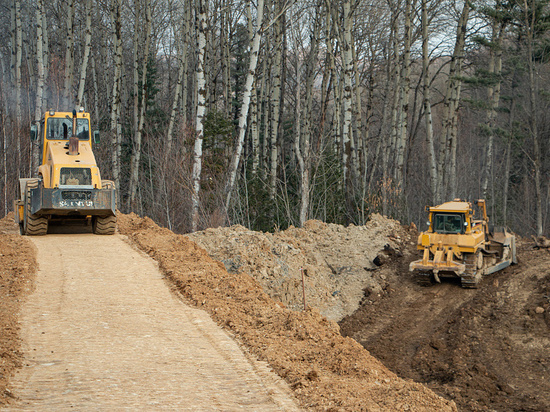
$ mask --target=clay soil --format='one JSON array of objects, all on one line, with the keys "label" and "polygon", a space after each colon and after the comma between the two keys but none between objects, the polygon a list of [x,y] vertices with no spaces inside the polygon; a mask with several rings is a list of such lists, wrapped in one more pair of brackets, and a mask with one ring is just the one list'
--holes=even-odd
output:
[{"label": "clay soil", "polygon": [[[550,411],[549,357],[550,349],[550,253],[546,250],[534,250],[528,242],[519,247],[520,264],[485,279],[479,290],[466,290],[451,282],[426,288],[416,284],[406,269],[416,254],[413,245],[417,234],[414,228],[402,227],[396,222],[375,214],[365,227],[346,227],[311,221],[302,229],[293,228],[273,234],[252,232],[240,227],[212,229],[189,236],[176,235],[137,215],[119,215],[119,232],[157,261],[160,268],[190,304],[205,309],[218,324],[228,330],[247,352],[262,360],[289,383],[303,408],[309,410],[375,411],[400,410],[430,411],[453,410],[476,411]],[[0,405],[11,399],[5,383],[21,362],[16,322],[19,305],[31,288],[35,269],[34,252],[26,239],[16,234],[15,226],[5,217],[0,224]],[[304,273],[307,310],[303,310],[302,273]]]},{"label": "clay soil", "polygon": [[21,343],[19,338],[18,315],[23,300],[32,290],[34,278],[36,271],[36,251],[31,243],[19,235],[17,227],[13,221],[13,215],[0,220],[0,406],[6,403],[12,396],[7,386],[8,380],[13,374],[14,370],[22,365]]}]

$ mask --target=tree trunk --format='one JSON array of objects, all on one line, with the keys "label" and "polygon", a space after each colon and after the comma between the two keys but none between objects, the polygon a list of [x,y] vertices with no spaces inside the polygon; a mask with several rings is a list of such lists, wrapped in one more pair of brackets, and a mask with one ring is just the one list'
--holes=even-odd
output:
[{"label": "tree trunk", "polygon": [[353,67],[351,31],[352,27],[351,4],[350,0],[345,0],[343,4],[343,27],[341,31],[341,42],[343,46],[342,50],[344,66],[344,82],[343,105],[344,118],[342,131],[343,151],[342,163],[343,165],[343,184],[345,189],[347,202],[351,202],[352,190],[352,182],[354,177],[351,173],[355,155],[355,148],[352,131],[353,109],[352,105],[353,87],[352,78],[353,80]]},{"label": "tree trunk", "polygon": [[83,99],[87,73],[88,64],[91,46],[91,38],[92,4],[92,0],[86,0],[86,28],[84,52],[81,65],[80,77],[78,93],[77,98],[77,106],[83,106]]},{"label": "tree trunk", "polygon": [[[185,15],[182,32],[186,34],[181,36],[182,40],[182,44],[180,45],[178,57],[179,65],[178,77],[172,107],[166,141],[166,156],[170,155],[172,148],[172,138],[178,104],[179,101],[187,65],[188,39],[187,32],[188,34],[190,29],[191,7],[186,7]],[[186,108],[182,106],[182,111],[186,111]]]},{"label": "tree trunk", "polygon": [[[525,24],[527,31],[527,44],[529,80],[530,104],[529,119],[531,136],[533,143],[533,155],[532,160],[535,174],[534,178],[535,194],[536,218],[536,237],[542,236],[543,232],[542,207],[542,193],[541,170],[540,157],[541,159],[539,136],[537,118],[537,87],[535,77],[535,65],[533,53],[533,48],[534,36],[536,13],[531,12],[531,17],[527,0],[523,0],[524,13],[525,19]],[[533,5],[534,10],[534,0]]]},{"label": "tree trunk", "polygon": [[142,136],[146,113],[148,92],[147,87],[147,69],[149,57],[149,52],[151,40],[151,26],[152,22],[151,9],[151,2],[147,1],[146,4],[145,39],[145,46],[142,58],[141,98],[138,125],[135,135],[131,158],[130,171],[130,204],[133,210],[135,207],[137,189],[139,184],[139,171],[141,156]]},{"label": "tree trunk", "polygon": [[443,176],[444,181],[440,183],[438,199],[442,201],[448,194],[450,199],[455,199],[457,192],[456,157],[458,126],[458,113],[460,100],[462,67],[462,63],[464,56],[465,39],[470,8],[470,2],[465,0],[463,8],[457,27],[457,32],[455,45],[450,65],[446,96],[445,98],[444,125],[442,135],[442,141],[440,142],[439,177]]},{"label": "tree trunk", "polygon": [[[36,39],[37,71],[37,80],[34,121],[35,125],[38,127],[42,116],[43,106],[44,76],[44,63],[43,46],[42,13],[45,13],[43,0],[37,0],[36,9],[36,13],[37,35]],[[32,146],[32,159],[33,163],[31,170],[37,169],[39,165],[39,144],[31,142]]]},{"label": "tree trunk", "polygon": [[22,124],[22,77],[21,73],[22,59],[22,34],[21,11],[21,4],[20,0],[15,0],[15,63],[14,67],[15,71],[13,78],[15,79],[16,107],[16,123],[14,129],[15,139],[12,140],[17,141],[17,168],[19,177],[21,177],[22,170],[22,147],[21,134],[20,132]]},{"label": "tree trunk", "polygon": [[63,105],[65,111],[74,108],[74,103],[73,88],[74,66],[74,23],[75,7],[74,0],[67,0],[66,8],[67,12],[66,31],[65,67],[64,80]]},{"label": "tree trunk", "polygon": [[404,40],[401,69],[400,100],[401,108],[400,108],[398,129],[396,149],[397,149],[396,158],[396,185],[400,190],[404,190],[405,184],[405,175],[404,171],[405,161],[405,154],[408,135],[408,114],[410,87],[410,77],[411,65],[410,58],[412,37],[411,28],[411,16],[412,0],[406,0],[404,18]]},{"label": "tree trunk", "polygon": [[198,0],[198,14],[197,19],[198,47],[197,66],[196,73],[198,93],[197,98],[196,123],[195,128],[196,132],[193,159],[192,181],[193,185],[192,198],[192,212],[191,216],[192,228],[192,233],[197,230],[199,223],[200,193],[200,184],[202,164],[202,146],[204,135],[204,119],[206,108],[206,93],[205,60],[207,25],[206,7],[205,0]]},{"label": "tree trunk", "polygon": [[[501,83],[502,61],[502,52],[504,24],[498,24],[497,21],[493,21],[492,28],[492,34],[489,66],[488,71],[493,77],[498,79],[497,83],[488,87],[488,100],[490,107],[487,116],[487,124],[488,136],[485,167],[482,173],[483,177],[482,186],[482,198],[487,199],[488,185],[492,172],[494,144],[494,134],[496,126],[497,110],[500,100]],[[495,200],[493,197],[492,201],[493,205]]]},{"label": "tree trunk", "polygon": [[231,160],[229,171],[228,181],[226,185],[225,193],[226,197],[225,202],[225,209],[229,210],[232,194],[236,180],[237,172],[243,148],[245,136],[251,94],[256,74],[256,70],[260,43],[262,31],[264,0],[258,0],[257,9],[257,16],[256,29],[251,47],[250,55],[250,59],[241,108],[240,112],[238,130],[238,138],[234,154]]},{"label": "tree trunk", "polygon": [[[281,89],[283,36],[282,35],[283,28],[281,18],[275,22],[274,29],[274,38],[275,56],[273,64],[273,83],[271,103],[271,134],[270,175],[269,188],[270,198],[273,202],[276,194],[278,149],[277,145],[279,133],[280,107]],[[278,7],[275,14],[279,13],[280,1],[277,1]]]},{"label": "tree trunk", "polygon": [[[113,0],[111,11],[111,17],[113,28],[114,64],[114,75],[111,99],[111,121],[110,125],[112,141],[112,177],[116,188],[120,189],[120,167],[121,145],[121,122],[120,115],[122,75],[123,77],[122,54],[121,12],[121,0]],[[117,196],[117,205],[120,204],[120,200],[121,196]]]},{"label": "tree trunk", "polygon": [[437,167],[434,147],[433,128],[430,93],[429,59],[428,44],[428,25],[427,0],[422,0],[422,48],[423,58],[422,62],[423,90],[423,99],[426,134],[426,143],[428,154],[428,164],[430,180],[430,185],[433,205],[437,204],[437,192],[438,180]]}]

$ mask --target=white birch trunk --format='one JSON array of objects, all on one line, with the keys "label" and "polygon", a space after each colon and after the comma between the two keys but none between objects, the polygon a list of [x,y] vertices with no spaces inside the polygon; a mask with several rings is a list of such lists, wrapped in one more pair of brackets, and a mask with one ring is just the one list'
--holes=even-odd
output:
[{"label": "white birch trunk", "polygon": [[[44,5],[43,0],[37,0],[36,7],[36,22],[37,26],[36,37],[37,75],[36,94],[35,107],[34,122],[38,127],[42,114],[44,83],[44,67],[43,44],[42,17],[41,17],[44,12]],[[38,144],[31,142],[32,146],[32,157],[33,165],[31,166],[31,170],[35,170],[39,164],[39,153]]]},{"label": "white birch trunk", "polygon": [[136,205],[136,195],[139,183],[139,169],[141,158],[141,151],[143,129],[145,120],[147,101],[147,69],[150,45],[151,41],[151,26],[152,22],[151,9],[151,4],[148,0],[146,3],[146,13],[145,46],[142,58],[142,74],[141,83],[142,87],[141,96],[141,100],[138,124],[133,144],[130,168],[130,204],[134,209]]},{"label": "white birch trunk", "polygon": [[402,72],[401,77],[400,94],[401,92],[400,100],[401,108],[400,108],[397,140],[396,167],[396,183],[397,187],[403,190],[405,186],[405,173],[404,169],[405,161],[405,155],[408,133],[408,114],[410,87],[410,78],[411,64],[410,60],[411,46],[411,16],[412,0],[406,0],[404,18],[404,36],[403,57],[401,69]]},{"label": "white birch trunk", "polygon": [[485,168],[482,172],[483,176],[482,187],[482,198],[487,199],[488,185],[492,172],[493,161],[494,131],[496,127],[497,108],[498,108],[500,101],[501,82],[500,77],[502,70],[502,36],[504,27],[495,21],[493,24],[492,43],[496,46],[496,50],[491,47],[488,72],[499,79],[496,84],[488,87],[488,100],[490,104],[490,108],[487,114],[488,139],[487,144]]},{"label": "white birch trunk", "polygon": [[21,135],[20,131],[22,123],[22,79],[21,75],[22,57],[22,34],[21,11],[21,4],[20,0],[15,0],[15,63],[14,67],[15,71],[13,78],[15,79],[16,105],[16,122],[14,132],[16,136],[17,146],[17,168],[19,177],[21,177],[22,171],[22,162],[21,158],[23,147],[22,149]]},{"label": "white birch trunk", "polygon": [[[254,178],[257,174],[257,172],[259,165],[259,140],[258,117],[258,101],[256,84],[256,80],[253,84],[251,92],[250,109],[250,127],[252,159],[252,168],[251,173]],[[254,32],[251,6],[251,2],[247,0],[247,13],[249,37],[249,44],[252,45],[254,36]]]},{"label": "white birch trunk", "polygon": [[204,71],[205,67],[206,35],[207,28],[205,0],[198,0],[198,20],[197,24],[198,40],[198,46],[197,67],[196,72],[198,93],[197,98],[196,125],[195,123],[196,133],[193,157],[192,182],[193,186],[192,195],[192,214],[191,218],[192,226],[192,232],[196,231],[199,223],[200,193],[200,184],[202,164],[202,146],[204,135],[204,126],[203,122],[206,109],[206,80]]},{"label": "white birch trunk", "polygon": [[[178,57],[179,65],[178,77],[172,107],[166,141],[166,156],[170,155],[172,148],[172,140],[173,132],[177,110],[185,74],[187,62],[188,42],[188,36],[185,34],[182,37],[182,43],[180,48]],[[190,9],[188,6],[185,13],[183,28],[183,33],[188,33],[190,29],[190,20],[191,16]],[[182,111],[186,111],[186,108],[182,106]]]},{"label": "white birch trunk", "polygon": [[63,110],[69,110],[74,108],[73,92],[72,87],[73,87],[74,55],[74,16],[75,10],[74,0],[67,0],[66,8],[67,12],[66,31],[65,63],[63,100]]},{"label": "white birch trunk", "polygon": [[257,9],[257,14],[256,29],[252,43],[249,66],[245,86],[239,119],[238,132],[238,138],[236,148],[230,164],[228,181],[226,187],[226,192],[225,207],[227,211],[230,205],[232,193],[235,185],[238,167],[239,165],[244,143],[249,106],[251,93],[256,74],[256,70],[262,31],[264,0],[258,0]]},{"label": "white birch trunk", "polygon": [[281,19],[280,19],[275,22],[274,29],[275,34],[274,38],[275,46],[275,56],[273,64],[274,75],[273,76],[273,83],[271,103],[271,136],[270,140],[271,144],[270,165],[270,170],[269,191],[271,200],[275,199],[276,192],[278,149],[277,145],[279,132],[280,108],[281,87],[282,65],[282,29],[283,31]]},{"label": "white birch trunk", "polygon": [[426,134],[426,143],[428,154],[428,164],[430,179],[430,185],[432,197],[432,204],[437,204],[437,181],[438,177],[437,172],[437,168],[434,145],[433,130],[433,125],[431,108],[430,89],[429,62],[428,39],[428,25],[427,0],[422,0],[422,48],[423,58],[422,62],[423,90],[423,99]]},{"label": "white birch trunk", "polygon": [[352,128],[353,108],[352,104],[353,86],[352,82],[353,70],[353,66],[351,32],[351,26],[352,22],[351,15],[351,7],[350,0],[345,0],[343,6],[343,28],[341,37],[343,46],[344,78],[343,107],[344,116],[342,133],[343,151],[342,163],[343,167],[343,183],[346,193],[351,189],[351,180],[352,176],[348,176],[354,156],[353,152],[355,148],[353,143]]},{"label": "white birch trunk", "polygon": [[532,161],[535,174],[534,178],[536,214],[536,236],[542,236],[543,232],[542,205],[542,194],[541,167],[540,160],[541,156],[537,118],[537,88],[535,76],[535,63],[533,59],[533,42],[535,26],[535,12],[529,16],[529,7],[526,0],[523,0],[523,4],[525,21],[524,23],[527,30],[527,53],[529,77],[530,101],[530,129],[533,142],[533,153]]},{"label": "white birch trunk", "polygon": [[[121,144],[120,103],[121,97],[122,63],[122,50],[121,27],[121,0],[113,0],[111,11],[111,17],[113,29],[114,63],[114,76],[111,97],[111,120],[112,154],[111,160],[112,166],[112,177],[116,188],[120,188],[120,166]],[[120,204],[120,196],[117,196],[117,203]]]},{"label": "white birch trunk", "polygon": [[141,46],[140,42],[141,22],[140,20],[141,16],[141,0],[134,1],[135,7],[134,33],[133,38],[133,133],[135,138],[137,133],[139,120],[139,53]]},{"label": "white birch trunk", "polygon": [[467,26],[470,8],[469,2],[465,1],[461,15],[458,22],[456,40],[449,70],[449,78],[447,82],[447,88],[444,103],[443,126],[440,142],[438,169],[439,182],[438,187],[438,202],[444,201],[448,194],[451,199],[456,197],[457,184],[456,186],[456,144],[458,121],[458,114],[461,85],[461,81],[459,78],[462,72],[462,64]]},{"label": "white birch trunk", "polygon": [[92,4],[92,0],[86,0],[86,29],[85,40],[84,53],[81,64],[79,87],[77,97],[77,106],[83,106],[83,99],[84,93],[87,74],[88,63],[90,54],[91,46],[91,40]]}]

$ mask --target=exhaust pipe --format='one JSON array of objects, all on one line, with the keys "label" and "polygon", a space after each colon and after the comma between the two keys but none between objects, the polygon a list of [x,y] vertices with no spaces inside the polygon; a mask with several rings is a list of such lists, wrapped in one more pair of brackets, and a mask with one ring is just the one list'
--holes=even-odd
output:
[{"label": "exhaust pipe", "polygon": [[72,131],[73,131],[72,135],[69,139],[69,155],[71,155],[75,156],[79,154],[79,140],[77,136],[76,137],[77,117],[77,113],[75,109],[73,109],[73,119]]}]

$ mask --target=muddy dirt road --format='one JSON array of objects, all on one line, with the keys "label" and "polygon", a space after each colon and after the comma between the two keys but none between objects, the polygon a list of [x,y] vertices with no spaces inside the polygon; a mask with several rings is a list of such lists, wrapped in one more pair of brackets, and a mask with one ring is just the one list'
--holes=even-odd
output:
[{"label": "muddy dirt road", "polygon": [[119,236],[95,236],[91,234],[54,234],[31,239],[37,248],[39,270],[36,277],[36,288],[23,306],[20,320],[25,364],[11,380],[12,393],[17,398],[6,410],[111,410],[122,407],[133,410],[169,409],[186,410],[298,410],[287,385],[263,364],[248,357],[224,331],[215,325],[205,312],[186,305],[170,290],[153,260],[133,249]]},{"label": "muddy dirt road", "polygon": [[398,375],[425,383],[438,393],[456,401],[461,411],[550,411],[550,322],[550,253],[545,250],[534,250],[528,242],[519,249],[520,263],[484,279],[478,290],[463,289],[458,282],[446,282],[428,287],[419,286],[407,270],[408,262],[414,258],[414,251],[409,248],[405,258],[394,261],[382,269],[387,276],[388,284],[383,294],[366,296],[360,309],[340,322],[342,333],[355,339]]}]

